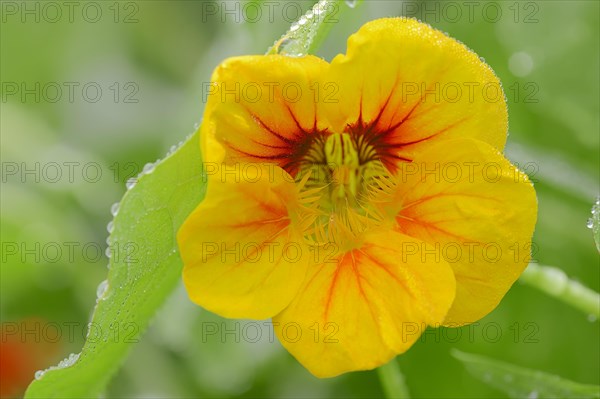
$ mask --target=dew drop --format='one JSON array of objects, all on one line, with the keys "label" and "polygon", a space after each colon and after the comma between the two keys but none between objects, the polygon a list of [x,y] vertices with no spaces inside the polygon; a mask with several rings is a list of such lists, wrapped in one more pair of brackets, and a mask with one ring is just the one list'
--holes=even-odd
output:
[{"label": "dew drop", "polygon": [[71,353],[68,357],[60,361],[58,365],[56,366],[52,366],[44,370],[39,370],[35,372],[34,376],[36,380],[40,379],[44,376],[47,371],[61,369],[72,366],[79,358],[80,354],[77,354]]},{"label": "dew drop", "polygon": [[298,24],[294,24],[290,27],[289,31],[290,29],[290,32],[293,32],[299,29],[299,25]]},{"label": "dew drop", "polygon": [[588,229],[592,229],[594,224],[593,219],[591,218],[589,218],[586,224],[586,226]]},{"label": "dew drop", "polygon": [[287,56],[287,50],[288,52],[289,48],[296,44],[296,40],[288,38],[284,38],[279,44],[277,51],[280,54],[286,54]]},{"label": "dew drop", "polygon": [[142,173],[145,174],[149,174],[153,172],[155,168],[155,163],[146,163],[143,168]]},{"label": "dew drop", "polygon": [[79,358],[80,354],[79,353],[77,354],[71,353],[68,358],[66,358],[60,362],[59,363],[57,367],[58,368],[64,368],[72,366]]},{"label": "dew drop", "polygon": [[101,299],[106,293],[108,289],[108,282],[109,281],[105,280],[98,285],[96,295],[97,293],[97,299]]},{"label": "dew drop", "polygon": [[295,39],[285,38],[280,43],[278,49],[278,53],[284,55],[291,57],[300,57],[305,55],[299,47],[301,47]]},{"label": "dew drop", "polygon": [[110,246],[106,248],[105,253],[106,257],[109,259],[111,258],[111,254],[112,252]]},{"label": "dew drop", "polygon": [[194,131],[197,131],[199,129],[200,125],[200,123],[198,122],[196,122],[193,127]]},{"label": "dew drop", "polygon": [[306,24],[307,22],[307,21],[306,17],[302,16],[298,21],[297,23],[301,26]]},{"label": "dew drop", "polygon": [[107,230],[110,235],[113,232],[114,228],[114,223],[115,222],[111,221],[107,224]]},{"label": "dew drop", "polygon": [[313,11],[308,11],[305,15],[306,18],[310,20],[311,19],[315,16],[314,15]]},{"label": "dew drop", "polygon": [[118,201],[111,206],[110,210],[113,217],[117,215],[119,210],[120,204]]},{"label": "dew drop", "polygon": [[137,183],[137,179],[135,178],[129,178],[126,183],[126,187],[128,191],[129,190],[133,188],[136,184]]},{"label": "dew drop", "polygon": [[350,8],[354,8],[355,7],[357,2],[355,1],[357,0],[345,0],[345,2]]}]

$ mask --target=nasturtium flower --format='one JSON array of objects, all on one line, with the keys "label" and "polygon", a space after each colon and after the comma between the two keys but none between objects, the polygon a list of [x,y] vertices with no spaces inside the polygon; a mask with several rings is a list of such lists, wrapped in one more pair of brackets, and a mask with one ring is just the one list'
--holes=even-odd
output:
[{"label": "nasturtium flower", "polygon": [[378,367],[409,348],[427,326],[458,326],[477,321],[495,308],[529,262],[528,252],[536,219],[537,200],[530,180],[502,155],[507,135],[507,108],[500,82],[488,65],[464,45],[425,24],[411,19],[394,18],[371,21],[350,37],[346,55],[338,55],[329,63],[315,56],[291,57],[282,55],[244,56],[225,60],[213,74],[201,132],[201,144],[207,175],[207,195],[179,230],[178,239],[184,266],[183,279],[192,302],[227,318],[272,319],[274,329],[282,345],[315,376],[325,377]]}]

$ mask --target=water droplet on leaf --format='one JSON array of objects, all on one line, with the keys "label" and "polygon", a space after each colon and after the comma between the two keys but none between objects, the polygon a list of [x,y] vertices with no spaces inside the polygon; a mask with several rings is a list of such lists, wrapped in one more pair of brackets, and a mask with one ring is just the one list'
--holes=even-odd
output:
[{"label": "water droplet on leaf", "polygon": [[111,221],[107,224],[107,230],[110,235],[113,232],[114,228],[114,223],[115,222]]},{"label": "water droplet on leaf", "polygon": [[42,378],[45,374],[47,372],[51,370],[55,370],[64,368],[72,366],[79,358],[80,354],[76,354],[72,353],[68,357],[60,361],[58,365],[56,366],[52,366],[44,370],[40,370],[36,371],[34,376],[36,380],[38,380]]},{"label": "water droplet on leaf", "polygon": [[155,168],[155,164],[153,163],[148,163],[144,165],[143,170],[142,169],[143,174],[149,174],[153,172]]},{"label": "water droplet on leaf", "polygon": [[350,8],[354,8],[356,5],[357,1],[355,0],[345,0],[345,2]]},{"label": "water droplet on leaf", "polygon": [[79,358],[80,354],[79,353],[77,354],[71,353],[68,358],[66,358],[60,362],[59,363],[57,367],[58,368],[64,368],[72,366]]},{"label": "water droplet on leaf", "polygon": [[127,180],[126,185],[127,190],[129,190],[133,188],[136,184],[137,183],[137,179],[135,178],[131,178]]},{"label": "water droplet on leaf", "polygon": [[288,38],[284,38],[280,43],[277,50],[278,53],[284,55],[291,57],[300,57],[306,55],[301,48],[301,45],[294,39]]},{"label": "water droplet on leaf", "polygon": [[112,205],[110,210],[113,217],[117,215],[119,210],[120,204],[121,203],[117,202]]},{"label": "water droplet on leaf", "polygon": [[96,295],[97,293],[97,299],[101,299],[104,296],[108,289],[109,285],[107,280],[104,280],[98,285]]}]

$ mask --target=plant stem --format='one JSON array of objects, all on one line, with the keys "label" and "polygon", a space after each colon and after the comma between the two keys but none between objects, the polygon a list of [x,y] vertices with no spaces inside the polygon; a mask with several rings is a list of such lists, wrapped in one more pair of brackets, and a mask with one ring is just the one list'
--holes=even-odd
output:
[{"label": "plant stem", "polygon": [[600,318],[600,294],[576,281],[569,279],[563,271],[555,267],[538,265],[531,263],[527,268],[520,278],[520,281],[538,289],[549,295],[557,298],[584,312],[595,319]]},{"label": "plant stem", "polygon": [[389,363],[378,368],[377,371],[386,398],[391,399],[402,399],[411,398],[405,382],[405,379],[395,358],[389,362]]}]

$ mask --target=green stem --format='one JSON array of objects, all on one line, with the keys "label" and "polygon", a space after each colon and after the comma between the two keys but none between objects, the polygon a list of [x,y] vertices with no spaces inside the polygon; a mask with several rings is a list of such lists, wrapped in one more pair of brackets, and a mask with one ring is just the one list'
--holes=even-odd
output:
[{"label": "green stem", "polygon": [[404,376],[401,371],[396,359],[392,359],[389,363],[378,368],[377,370],[382,387],[386,398],[391,399],[403,399],[410,398],[410,394],[406,385]]},{"label": "green stem", "polygon": [[600,318],[600,294],[576,281],[569,279],[563,271],[555,267],[538,265],[531,263],[527,268],[520,278],[520,281],[538,289],[549,295],[561,300],[595,318]]}]

